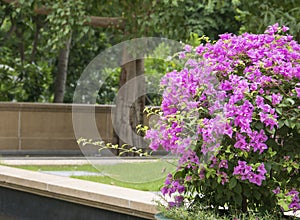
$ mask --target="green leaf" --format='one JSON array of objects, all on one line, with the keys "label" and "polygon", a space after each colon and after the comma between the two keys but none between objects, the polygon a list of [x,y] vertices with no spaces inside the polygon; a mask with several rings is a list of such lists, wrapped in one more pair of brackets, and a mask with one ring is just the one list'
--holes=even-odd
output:
[{"label": "green leaf", "polygon": [[286,119],[284,122],[285,125],[290,128],[291,126],[290,120]]},{"label": "green leaf", "polygon": [[267,145],[272,148],[278,148],[278,144],[272,139],[268,139],[266,142]]},{"label": "green leaf", "polygon": [[265,100],[266,99],[271,102],[272,102],[272,97],[270,96],[265,96]]},{"label": "green leaf", "polygon": [[[286,136],[289,132],[290,131],[289,127],[288,127],[284,125],[283,126],[279,129],[277,130],[277,134],[281,136]],[[282,122],[281,120],[280,122]],[[284,124],[284,122],[282,123]]]},{"label": "green leaf", "polygon": [[237,193],[241,194],[242,192],[242,187],[240,183],[237,183],[235,189],[233,190]]},{"label": "green leaf", "polygon": [[206,176],[206,180],[207,179],[209,178],[211,174],[208,172],[207,172],[205,176]]},{"label": "green leaf", "polygon": [[291,128],[294,129],[297,123],[293,121],[291,121],[290,124],[291,124]]},{"label": "green leaf", "polygon": [[272,169],[276,171],[280,171],[280,166],[278,164],[274,163],[273,165],[272,163]]},{"label": "green leaf", "polygon": [[263,123],[259,122],[256,122],[254,126],[256,129],[260,130],[264,128],[264,127]]},{"label": "green leaf", "polygon": [[281,103],[277,106],[280,107],[288,107],[288,105],[283,103]]},{"label": "green leaf", "polygon": [[177,171],[174,175],[174,179],[180,179],[185,177],[185,173],[184,170],[180,170],[182,171]]},{"label": "green leaf", "polygon": [[293,104],[294,106],[295,102],[293,99],[289,98],[288,98],[285,100],[291,103],[292,106]]},{"label": "green leaf", "polygon": [[222,180],[221,176],[218,176],[217,179],[218,184],[220,184]]},{"label": "green leaf", "polygon": [[276,108],[276,112],[280,115],[282,115],[282,108]]},{"label": "green leaf", "polygon": [[230,147],[229,145],[225,151],[226,153],[230,153],[231,151],[230,152]]},{"label": "green leaf", "polygon": [[280,205],[283,209],[284,211],[288,211],[289,210],[288,205],[283,199],[282,199],[278,201],[278,205]]},{"label": "green leaf", "polygon": [[240,193],[236,193],[233,198],[234,202],[239,205],[242,203],[242,195]]},{"label": "green leaf", "polygon": [[233,189],[237,184],[237,181],[235,177],[232,177],[229,182],[229,189]]},{"label": "green leaf", "polygon": [[254,197],[258,200],[260,200],[261,196],[261,195],[257,190],[254,194]]},{"label": "green leaf", "polygon": [[278,128],[282,128],[284,126],[284,122],[281,120],[279,120],[278,124]]},{"label": "green leaf", "polygon": [[245,185],[244,185],[243,189],[244,191],[243,192],[246,197],[251,197],[252,195],[252,193],[249,187]]}]

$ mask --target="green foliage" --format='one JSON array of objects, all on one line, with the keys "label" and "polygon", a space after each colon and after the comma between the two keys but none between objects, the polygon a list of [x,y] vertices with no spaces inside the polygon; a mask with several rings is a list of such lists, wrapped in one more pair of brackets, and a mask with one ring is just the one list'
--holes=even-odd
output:
[{"label": "green foliage", "polygon": [[[51,102],[53,98],[53,79],[56,71],[57,57],[59,49],[63,47],[67,38],[73,36],[73,45],[79,42],[89,29],[83,26],[85,19],[85,6],[82,1],[63,1],[33,0],[31,1],[19,1],[18,4],[11,4],[1,3],[1,13],[3,15],[0,28],[0,65],[8,66],[14,71],[7,71],[0,67],[0,78],[4,80],[1,83],[1,95],[0,100],[5,101],[29,101],[33,102],[42,101]],[[81,57],[85,57],[88,50],[92,47],[97,51],[83,61],[83,68],[78,61],[74,66],[70,71],[79,72],[74,80],[72,73],[69,81],[70,85],[75,85],[74,81],[78,78],[83,69],[88,63],[99,51],[99,47],[103,47],[103,43],[96,47],[94,45],[100,41],[96,41],[83,51]],[[39,15],[34,12],[37,9],[44,9],[50,13],[47,15]],[[73,56],[74,60],[83,60],[77,54]],[[83,44],[87,44],[88,37]]]},{"label": "green foliage", "polygon": [[171,49],[166,45],[163,43],[156,47],[153,52],[146,57],[144,61],[146,81],[146,85],[149,91],[154,93],[150,93],[146,95],[146,105],[157,106],[161,105],[161,94],[160,81],[164,74],[175,69],[180,69],[181,65],[178,60],[174,59],[169,59],[165,60],[161,59],[157,59],[157,57],[165,57],[169,54]]},{"label": "green foliage", "polygon": [[105,74],[109,76],[109,77],[106,78],[105,82],[104,82],[99,90],[97,98],[97,100],[96,100],[98,104],[114,104],[114,100],[116,97],[119,85],[119,80],[121,69],[122,68],[109,69],[107,68],[103,71],[107,72]]},{"label": "green foliage", "polygon": [[[206,35],[213,39],[217,39],[219,33],[229,32],[236,33],[239,27],[234,17],[235,12],[231,1],[207,0],[195,1],[197,0],[189,0],[185,1],[181,0],[166,0],[164,1],[143,1],[142,6],[138,9],[140,10],[136,15],[138,30],[141,32],[142,36],[152,33],[161,36],[167,37],[171,39],[180,40],[184,41],[188,38],[190,33],[196,33],[201,36]],[[136,1],[140,3],[141,1]]]},{"label": "green foliage", "polygon": [[256,1],[240,0],[234,0],[233,2],[236,7],[237,12],[236,19],[242,23],[240,30],[241,33],[245,31],[255,33],[259,33],[265,30],[267,26],[271,24],[278,23],[281,25],[287,25],[290,29],[290,33],[295,37],[298,42],[300,42],[300,6],[298,0],[280,0],[282,1],[274,0],[265,0],[261,1],[255,0]]},{"label": "green foliage", "polygon": [[[83,69],[100,51],[109,46],[129,38],[145,36],[161,36],[183,41],[193,45],[198,45],[197,36],[207,35],[214,40],[218,38],[218,34],[226,32],[236,33],[240,29],[241,31],[260,32],[271,23],[277,22],[290,26],[290,31],[299,41],[299,7],[296,0],[272,1],[257,1],[235,0],[230,1],[206,0],[197,1],[193,0],[184,1],[180,0],[150,1],[135,0],[131,1],[98,1],[94,0],[82,1],[70,1],[32,0],[28,1],[21,1],[18,6],[8,4],[1,2],[0,19],[1,26],[0,31],[1,45],[0,54],[2,58],[1,63],[7,65],[7,61],[2,61],[4,57],[14,63],[16,58],[20,58],[23,66],[34,61],[36,66],[40,61],[44,63],[41,72],[47,62],[53,76],[56,71],[56,59],[58,50],[63,46],[66,39],[73,35],[66,95],[65,102],[71,102],[76,81]],[[125,31],[117,28],[107,29],[92,29],[84,25],[86,15],[113,17],[123,17],[126,23]],[[161,61],[147,60],[146,65],[146,71],[153,77],[156,71],[151,69],[152,65],[157,66],[158,78],[160,78],[160,71]],[[38,29],[40,33],[35,57],[32,57],[34,37]],[[103,89],[103,94],[112,94],[109,88],[118,84],[113,78]],[[33,10],[42,6],[46,7],[51,13],[47,15],[38,15]],[[112,103],[112,96],[108,95],[106,100],[101,99],[100,103]],[[11,95],[3,93],[3,100],[11,100]],[[46,101],[51,101],[51,95],[47,94]],[[49,79],[47,89],[53,83]],[[24,102],[27,98],[21,99],[17,99]],[[17,35],[13,29],[19,30]],[[36,97],[36,95],[29,95],[29,97]],[[15,87],[7,85],[10,89]],[[243,24],[241,29],[239,23]],[[33,88],[29,93],[34,92]],[[10,65],[13,69],[15,65]],[[30,99],[32,101],[38,99]]]},{"label": "green foliage", "polygon": [[[146,104],[148,105],[157,106],[161,104],[160,86],[159,86],[161,78],[164,74],[164,73],[179,67],[180,65],[175,59],[169,60],[157,59],[157,57],[167,57],[168,54],[170,54],[170,48],[162,43],[150,54],[146,56],[144,60],[144,64],[146,80],[146,86],[150,93],[146,95]],[[96,100],[97,104],[114,104],[114,100],[118,91],[119,83],[119,79],[121,67],[113,69],[109,68],[105,68],[102,73],[105,79],[98,92],[98,95]],[[76,81],[79,77],[83,70],[83,67],[87,65],[89,61],[87,60],[80,59],[76,56],[71,56],[70,61],[70,72],[72,72],[69,78],[69,81],[67,89],[68,93],[65,99],[66,102],[72,102],[72,94],[75,89],[76,85]],[[88,47],[93,45],[82,39],[79,44],[75,44],[73,49],[72,54],[80,54],[92,57],[98,55],[94,47]],[[103,38],[101,42],[99,37],[99,43],[98,43],[100,50],[102,45],[108,45],[106,35],[103,34]],[[73,63],[78,65],[78,63],[82,63],[82,68],[76,67],[76,69],[72,67]],[[93,83],[94,79],[90,79],[91,83]]]},{"label": "green foliage", "polygon": [[[160,219],[172,220],[170,219],[191,220],[230,220],[234,219],[239,220],[277,220],[282,219],[282,217],[274,215],[272,215],[268,213],[262,214],[260,213],[250,212],[246,214],[237,213],[235,214],[229,214],[228,215],[227,210],[221,209],[218,211],[212,210],[207,207],[204,207],[200,205],[194,206],[188,209],[181,207],[170,209],[168,209],[164,206],[160,204],[158,205],[160,212],[161,210]],[[165,217],[167,218],[162,218],[162,214]]]},{"label": "green foliage", "polygon": [[30,101],[34,102],[41,101],[47,101],[51,100],[51,95],[49,88],[52,82],[52,76],[51,72],[52,68],[48,64],[48,56],[45,60],[45,55],[38,43],[39,40],[43,42],[43,39],[39,39],[42,25],[41,17],[34,14],[35,1],[19,1],[18,5],[10,4],[12,5],[6,4],[0,5],[4,11],[4,14],[0,28],[0,65],[7,67],[8,68],[0,68],[0,72],[1,84],[0,88],[1,92],[0,101]]},{"label": "green foliage", "polygon": [[[64,99],[64,102],[69,103],[73,103],[73,94],[75,89],[77,85],[77,82],[84,70],[90,62],[93,59],[102,51],[106,48],[111,46],[111,43],[113,43],[113,40],[108,32],[103,33],[101,30],[93,29],[89,29],[87,33],[81,37],[79,37],[77,32],[72,33],[74,39],[78,39],[72,42],[72,48],[70,52],[68,70],[68,74],[66,86],[66,91]],[[102,104],[111,104],[113,100],[115,91],[118,87],[118,79],[119,73],[115,71],[116,72],[112,72],[112,78],[108,79],[110,83],[103,85],[100,89],[98,98],[97,103]],[[101,95],[104,91],[105,95]],[[110,94],[107,97],[106,94]],[[56,68],[53,69],[56,70]]]},{"label": "green foliage", "polygon": [[[53,101],[53,79],[57,70],[57,56],[60,49],[64,46],[66,39],[72,36],[72,43],[69,61],[69,67],[66,90],[65,102],[72,102],[73,93],[77,81],[84,68],[94,57],[107,47],[128,39],[143,36],[159,36],[184,41],[189,37],[189,33],[193,32],[199,35],[205,34],[216,40],[218,34],[227,31],[236,32],[239,24],[234,20],[232,4],[227,1],[196,1],[192,0],[186,1],[177,0],[169,1],[143,1],[139,0],[129,1],[108,1],[103,0],[71,1],[29,0],[31,1],[21,1],[17,4],[8,4],[1,2],[0,19],[0,64],[7,65],[18,72],[8,72],[1,69],[1,78],[7,80],[1,83],[2,98],[0,100],[35,101]],[[86,15],[110,17],[123,17],[126,23],[125,30],[114,27],[107,29],[99,28],[93,29],[83,25],[86,20]],[[99,93],[99,103],[112,103],[118,82],[117,75],[119,70],[107,70],[112,72],[112,77],[101,89]],[[152,85],[151,80],[160,78],[162,72],[170,65],[158,60],[149,60],[145,62],[147,72],[151,79],[148,83]],[[149,103],[158,104],[160,99],[151,93],[148,97]],[[46,10],[48,15],[39,15],[34,12],[37,8]],[[12,82],[12,78],[19,78],[26,81],[16,85]]]},{"label": "green foliage", "polygon": [[29,63],[25,65],[18,65],[15,70],[18,74],[18,78],[16,80],[15,89],[16,87],[14,99],[18,100],[36,102],[42,102],[47,100],[51,95],[49,92],[49,87],[52,80],[51,70],[45,62],[38,62],[37,64],[33,63]]},{"label": "green foliage", "polygon": [[88,30],[88,27],[84,27],[83,25],[86,20],[85,13],[85,6],[83,1],[79,0],[74,1],[70,0],[65,1],[46,1],[43,7],[47,7],[51,11],[47,17],[48,26],[49,30],[46,34],[50,36],[47,43],[54,51],[63,47],[64,47],[65,41],[72,36],[72,32],[77,31],[75,32],[79,33],[76,40],[81,38]]}]

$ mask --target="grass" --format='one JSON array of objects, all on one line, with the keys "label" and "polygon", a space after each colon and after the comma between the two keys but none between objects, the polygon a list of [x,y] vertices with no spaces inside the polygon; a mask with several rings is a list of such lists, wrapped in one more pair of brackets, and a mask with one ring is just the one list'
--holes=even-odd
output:
[{"label": "grass", "polygon": [[100,172],[104,174],[103,176],[70,176],[73,178],[85,180],[107,184],[136,189],[146,191],[159,191],[162,185],[167,174],[175,170],[175,166],[172,162],[168,161],[158,160],[159,161],[137,162],[130,162],[122,161],[121,163],[106,165],[94,165],[96,166],[88,165],[30,165],[14,166],[12,167],[20,168],[28,170],[37,171],[81,171],[94,172],[98,173]]},{"label": "grass", "polygon": [[126,182],[141,183],[146,182],[155,181],[159,179],[165,178],[168,173],[175,170],[175,165],[167,161],[158,160],[160,161],[150,162],[131,163],[133,162],[120,163],[112,165],[99,165],[95,167],[103,173],[109,174],[111,178]]},{"label": "grass", "polygon": [[109,176],[72,176],[72,178],[73,178],[90,181],[102,183],[106,184],[119,186],[127,188],[135,189],[145,191],[159,191],[163,184],[164,180],[165,179],[160,179],[152,182],[142,183],[135,183],[125,182],[110,178]]}]

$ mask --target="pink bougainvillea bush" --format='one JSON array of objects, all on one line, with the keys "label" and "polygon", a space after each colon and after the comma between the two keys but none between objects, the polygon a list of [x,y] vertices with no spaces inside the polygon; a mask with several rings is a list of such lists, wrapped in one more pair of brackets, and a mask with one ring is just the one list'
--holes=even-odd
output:
[{"label": "pink bougainvillea bush", "polygon": [[295,211],[300,209],[299,190],[300,178],[299,169],[300,135],[300,46],[290,35],[286,34],[287,26],[280,27],[276,24],[271,26],[262,34],[252,34],[246,33],[239,36],[228,34],[220,35],[220,39],[214,43],[207,42],[195,48],[187,45],[179,57],[184,60],[185,64],[181,70],[167,73],[161,82],[164,90],[160,118],[155,128],[148,130],[145,137],[151,141],[150,147],[154,150],[161,148],[179,156],[177,171],[168,175],[161,193],[173,199],[169,203],[170,207],[174,206],[202,204],[206,207],[226,207],[230,210],[279,212],[291,210]]}]

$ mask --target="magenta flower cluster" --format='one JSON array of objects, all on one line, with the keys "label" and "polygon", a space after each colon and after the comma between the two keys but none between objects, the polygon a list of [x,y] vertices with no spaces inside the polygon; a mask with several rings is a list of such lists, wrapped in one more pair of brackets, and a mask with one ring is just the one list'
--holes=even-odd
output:
[{"label": "magenta flower cluster", "polygon": [[170,174],[169,174],[166,179],[165,182],[165,187],[162,188],[162,192],[164,196],[168,194],[170,197],[173,193],[178,192],[180,194],[184,192],[185,191],[185,187],[179,183],[179,181],[173,179],[172,175]]},{"label": "magenta flower cluster", "polygon": [[171,174],[169,174],[166,179],[165,181],[165,185],[162,189],[161,191],[163,195],[164,196],[168,195],[170,196],[175,193],[177,193],[177,194],[174,199],[174,201],[170,201],[169,204],[170,207],[178,206],[177,207],[181,205],[183,201],[183,196],[179,194],[181,194],[185,191],[185,187],[181,184],[180,183],[178,180],[174,180]]},{"label": "magenta flower cluster", "polygon": [[[284,194],[284,198],[291,197],[291,202],[288,206],[288,208],[294,211],[300,210],[300,205],[299,192],[297,190],[293,189],[288,192]],[[276,195],[280,194],[281,192],[282,194],[280,187],[278,187],[272,191]]]},{"label": "magenta flower cluster", "polygon": [[[181,71],[173,71],[166,74],[161,83],[164,90],[161,108],[162,112],[156,128],[146,131],[146,138],[151,140],[150,148],[154,150],[162,148],[179,156],[178,170],[183,169],[190,169],[203,185],[209,179],[215,178],[220,180],[221,185],[226,186],[231,178],[257,186],[262,186],[264,181],[270,178],[270,171],[266,169],[264,161],[265,155],[270,150],[267,141],[275,137],[275,132],[280,126],[281,108],[287,98],[291,104],[300,99],[300,45],[289,35],[279,34],[288,30],[286,26],[280,27],[276,24],[269,27],[264,34],[253,34],[245,33],[239,36],[228,33],[221,35],[217,42],[202,44],[194,49],[190,46],[185,46],[184,51],[178,56],[186,62]],[[190,177],[178,181],[170,174],[167,178],[161,193],[170,196],[174,193],[184,194],[188,188],[183,184],[191,184]],[[300,208],[296,205],[299,199],[295,189],[295,198],[290,205],[291,209]],[[250,162],[249,155],[260,160]],[[176,197],[175,205],[183,200]],[[290,89],[284,89],[287,84]]]},{"label": "magenta flower cluster", "polygon": [[288,192],[285,196],[292,196],[292,202],[289,204],[289,208],[293,210],[294,211],[300,210],[300,205],[299,192],[297,190],[293,189],[292,190]]},{"label": "magenta flower cluster", "polygon": [[263,183],[261,182],[266,179],[264,175],[267,173],[263,163],[257,168],[257,173],[256,173],[252,171],[254,169],[250,166],[246,164],[248,163],[244,161],[238,161],[238,167],[237,165],[234,169],[233,175],[236,175],[240,177],[242,181],[243,180],[246,180],[259,186]]}]

